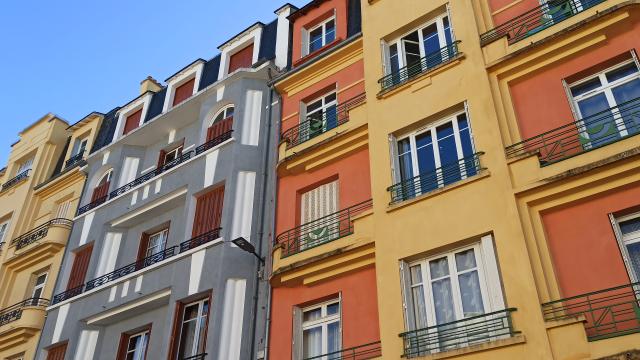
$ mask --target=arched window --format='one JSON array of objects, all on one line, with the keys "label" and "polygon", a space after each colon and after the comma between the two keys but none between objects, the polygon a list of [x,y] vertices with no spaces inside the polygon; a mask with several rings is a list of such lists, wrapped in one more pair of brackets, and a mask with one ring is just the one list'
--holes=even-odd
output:
[{"label": "arched window", "polygon": [[228,105],[219,111],[214,117],[212,123],[207,132],[207,142],[215,139],[221,137],[231,137],[233,125],[234,105]]},{"label": "arched window", "polygon": [[94,202],[104,198],[108,195],[111,179],[113,171],[114,170],[110,169],[102,176],[95,187],[93,191],[92,198],[92,202]]}]

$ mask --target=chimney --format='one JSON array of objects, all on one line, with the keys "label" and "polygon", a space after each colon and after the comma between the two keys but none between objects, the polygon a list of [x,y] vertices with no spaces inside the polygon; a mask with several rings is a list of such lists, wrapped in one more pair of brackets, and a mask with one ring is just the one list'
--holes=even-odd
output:
[{"label": "chimney", "polygon": [[162,89],[162,87],[159,82],[152,77],[153,76],[149,76],[141,82],[140,91],[141,95],[147,92],[148,91],[157,92]]}]

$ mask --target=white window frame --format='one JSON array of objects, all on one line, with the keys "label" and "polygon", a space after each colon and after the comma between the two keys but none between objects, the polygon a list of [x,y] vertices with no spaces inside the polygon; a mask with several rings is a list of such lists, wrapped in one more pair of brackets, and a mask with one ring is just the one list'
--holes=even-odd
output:
[{"label": "white window frame", "polygon": [[[118,115],[118,121],[113,141],[114,142],[118,139],[128,135],[123,134],[125,124],[127,117],[133,114],[138,110],[142,109],[140,120],[138,126],[139,127],[143,125],[147,114],[150,102],[152,98],[152,93],[147,93],[128,104],[123,108],[119,110]],[[137,131],[136,129],[131,132]]]},{"label": "white window frame", "polygon": [[[610,109],[618,106],[611,89],[640,78],[640,69],[636,61],[632,58],[624,61],[600,71],[598,73],[591,75],[567,85],[569,90],[568,93],[573,106],[578,117],[579,126],[579,130],[584,138],[589,139],[589,136],[586,127],[582,121],[583,117],[578,104],[581,101],[603,93],[607,100]],[[634,63],[638,70],[636,73],[614,81],[610,83],[606,76],[607,73],[625,66]],[[598,78],[601,85],[597,88],[576,96],[572,94],[571,90],[575,87],[595,79]],[[625,126],[624,121],[619,114],[613,114],[618,131],[621,136],[627,136],[628,132]]]},{"label": "white window frame", "polygon": [[7,235],[9,228],[10,224],[10,220],[6,220],[8,221],[0,222],[0,244],[4,243],[5,242],[5,238]]},{"label": "white window frame", "polygon": [[321,47],[313,51],[318,51],[330,43],[326,43],[327,24],[332,21],[335,23],[333,28],[334,34],[334,40],[337,39],[337,19],[335,15],[333,15],[320,23],[314,26],[307,29],[305,28],[302,29],[302,56],[306,56],[312,53],[311,48],[311,33],[322,28]]},{"label": "white window frame", "polygon": [[125,360],[132,352],[135,357],[137,351],[140,349],[136,348],[132,350],[129,350],[129,346],[131,342],[131,340],[137,337],[143,336],[142,341],[141,349],[142,353],[137,357],[134,358],[134,360],[146,360],[146,355],[150,333],[149,329],[144,330],[131,335],[128,335],[128,340],[126,346],[125,353]]},{"label": "white window frame", "polygon": [[[166,151],[164,157],[163,162],[163,166],[172,161],[174,161],[180,157],[184,148],[184,145],[180,145],[169,151]],[[173,159],[169,160],[166,159],[170,156],[168,155],[173,155],[174,157]]]},{"label": "white window frame", "polygon": [[170,78],[166,79],[167,85],[165,100],[164,100],[162,113],[164,113],[173,108],[173,101],[175,97],[175,90],[179,87],[194,78],[194,84],[191,96],[195,95],[198,91],[199,86],[204,66],[204,60],[198,60]]},{"label": "white window frame", "polygon": [[[304,117],[300,119],[300,123],[307,121],[309,117],[313,114],[320,112],[320,113],[324,113],[330,107],[334,105],[337,107],[338,105],[337,94],[337,90],[331,90],[323,95],[312,100],[304,103]],[[309,106],[320,101],[321,103],[319,108],[310,112],[308,110]],[[335,95],[335,99],[327,102],[327,98],[332,95]]]},{"label": "white window frame", "polygon": [[[231,116],[235,116],[235,105],[233,104],[229,104],[227,105],[226,105],[216,112],[214,116],[213,116],[209,125],[209,127],[213,125],[215,123],[219,121],[221,121]],[[229,109],[233,109],[233,111],[230,116],[229,114]],[[223,118],[218,119],[218,118],[221,114]]]},{"label": "white window frame", "polygon": [[[44,291],[48,278],[48,272],[41,272],[43,273],[38,273],[34,274],[34,285],[32,291],[31,298],[42,298]],[[39,279],[44,276],[44,281],[40,284],[38,284],[38,279]],[[40,290],[40,296],[35,296],[36,292],[36,291]]]},{"label": "white window frame", "polygon": [[622,234],[622,232],[619,224],[626,221],[638,218],[640,218],[640,212],[636,212],[625,216],[616,217],[612,214],[610,214],[610,220],[613,226],[617,242],[620,248],[625,266],[632,283],[640,282],[640,274],[636,274],[627,247],[628,244],[634,244],[640,242],[640,231],[630,234]]},{"label": "white window frame", "polygon": [[241,34],[238,35],[218,48],[221,52],[221,61],[218,76],[218,80],[222,80],[229,75],[229,65],[231,56],[250,45],[253,43],[253,51],[252,64],[254,64],[258,61],[262,35],[263,27],[261,24],[257,23]]},{"label": "white window frame", "polygon": [[113,173],[113,169],[111,169],[107,171],[100,177],[99,177],[94,188],[101,185],[102,181],[102,180],[106,178],[106,182],[110,182],[112,179]]},{"label": "white window frame", "polygon": [[[405,58],[406,56],[406,51],[402,39],[408,35],[417,32],[419,39],[420,58],[422,59],[427,55],[425,51],[424,44],[423,29],[435,23],[437,27],[439,44],[441,49],[447,46],[443,20],[446,16],[449,21],[449,25],[451,32],[452,43],[456,41],[454,34],[449,11],[445,11],[439,15],[403,34],[390,41],[383,42],[384,63],[384,74],[387,75],[392,74],[390,54],[390,49],[392,45],[396,45],[398,50],[398,66],[400,70],[408,65]],[[443,62],[447,59],[443,54]]]},{"label": "white window frame", "polygon": [[71,152],[71,157],[78,155],[78,154],[86,152],[86,151],[88,144],[89,139],[88,136],[84,136],[86,137],[79,137],[75,139],[72,154]]},{"label": "white window frame", "polygon": [[[338,347],[342,350],[342,302],[340,298],[334,298],[334,299],[310,306],[301,309],[301,316],[302,322],[300,327],[301,331],[301,340],[302,338],[301,348],[303,353],[304,349],[304,331],[310,329],[321,327],[322,331],[321,338],[322,336],[321,355],[328,353],[328,325],[338,322],[339,332],[339,342]],[[318,309],[322,310],[320,319],[306,322],[304,320],[304,313]],[[328,305],[338,304],[338,310],[337,314],[331,315],[327,315],[327,311]]]},{"label": "white window frame", "polygon": [[16,175],[19,175],[33,168],[34,157],[31,157],[19,163]]},{"label": "white window frame", "polygon": [[[168,239],[168,235],[169,229],[163,229],[159,231],[149,235],[149,239],[147,244],[147,248],[145,250],[145,258],[157,254],[161,252],[166,248],[166,244]],[[152,240],[154,236],[158,236],[159,239],[161,239],[161,242],[152,246]],[[158,248],[158,251],[149,253],[152,248]]]},{"label": "white window frame", "polygon": [[[209,312],[211,305],[208,297],[200,300],[189,303],[184,305],[181,313],[180,326],[180,332],[178,338],[178,350],[179,352],[179,347],[183,339],[182,336],[183,336],[182,329],[185,322],[184,318],[186,310],[189,307],[198,304],[198,313],[195,319],[189,320],[190,321],[196,321],[194,339],[192,347],[190,356],[194,356],[199,354],[198,349],[201,341],[205,341],[199,338],[202,330],[201,326],[207,328],[209,320]],[[207,314],[204,314],[204,306],[207,302]],[[201,321],[203,317],[207,317],[206,318],[203,325]]]}]

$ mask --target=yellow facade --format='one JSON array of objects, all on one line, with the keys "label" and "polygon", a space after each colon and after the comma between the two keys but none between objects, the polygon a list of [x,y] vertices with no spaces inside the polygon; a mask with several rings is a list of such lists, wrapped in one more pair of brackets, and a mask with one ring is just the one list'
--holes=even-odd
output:
[{"label": "yellow facade", "polygon": [[22,355],[26,359],[33,359],[45,315],[45,309],[52,294],[79,199],[83,189],[85,176],[80,169],[83,157],[88,155],[102,118],[101,114],[93,113],[72,126],[52,114],[48,114],[21,132],[19,141],[13,145],[6,170],[1,180],[3,187],[0,193],[0,222],[9,224],[4,234],[0,263],[0,359],[10,359]]}]

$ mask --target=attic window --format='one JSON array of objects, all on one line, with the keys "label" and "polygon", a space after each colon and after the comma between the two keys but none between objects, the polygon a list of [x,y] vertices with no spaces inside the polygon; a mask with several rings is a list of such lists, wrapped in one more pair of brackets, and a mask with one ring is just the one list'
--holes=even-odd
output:
[{"label": "attic window", "polygon": [[308,29],[303,29],[303,56],[313,53],[318,50],[331,43],[336,40],[336,24],[335,17],[332,17],[315,26]]},{"label": "attic window", "polygon": [[192,96],[194,88],[195,82],[195,76],[176,88],[174,94],[172,105],[173,107],[183,102]]},{"label": "attic window", "polygon": [[123,134],[124,135],[125,135],[139,127],[142,114],[142,108],[140,108],[140,109],[127,116],[125,123]]},{"label": "attic window", "polygon": [[229,63],[228,72],[229,74],[238,69],[243,68],[250,68],[253,63],[253,52],[254,47],[253,43],[252,43],[234,54],[230,56]]}]

